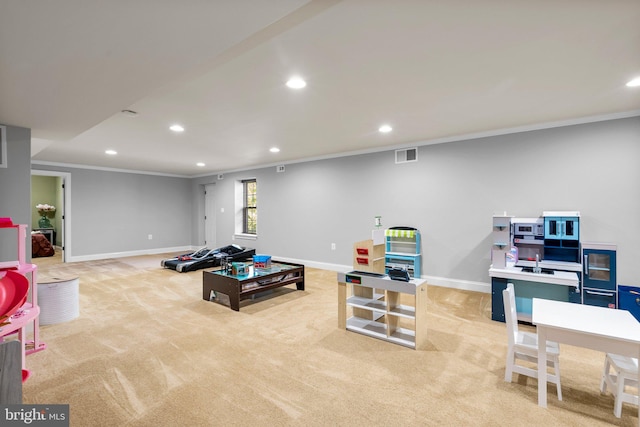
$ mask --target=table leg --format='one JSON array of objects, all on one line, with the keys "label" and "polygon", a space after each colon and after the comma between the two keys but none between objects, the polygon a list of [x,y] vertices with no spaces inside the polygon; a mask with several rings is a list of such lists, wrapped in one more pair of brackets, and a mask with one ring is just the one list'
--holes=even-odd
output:
[{"label": "table leg", "polygon": [[346,329],[346,312],[347,308],[346,304],[347,292],[347,287],[346,283],[340,282],[338,284],[338,327],[341,329]]},{"label": "table leg", "polygon": [[229,304],[231,309],[235,311],[239,311],[240,299],[239,295],[239,291],[235,291],[237,292],[230,293],[229,296]]},{"label": "table leg", "polygon": [[210,294],[212,289],[211,288],[211,287],[207,285],[209,284],[203,283],[203,297],[202,295],[203,300],[208,301],[210,301]]},{"label": "table leg", "polygon": [[547,369],[546,338],[547,332],[545,328],[539,326],[537,327],[538,347],[538,405],[547,408]]}]

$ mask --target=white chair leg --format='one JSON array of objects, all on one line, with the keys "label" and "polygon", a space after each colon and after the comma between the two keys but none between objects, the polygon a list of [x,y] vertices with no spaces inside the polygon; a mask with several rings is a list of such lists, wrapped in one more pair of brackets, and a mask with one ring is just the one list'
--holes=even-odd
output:
[{"label": "white chair leg", "polygon": [[512,381],[513,367],[514,362],[515,364],[514,358],[514,354],[513,350],[509,348],[508,350],[506,366],[505,371],[505,379],[504,377],[505,382],[507,382],[511,383]]}]

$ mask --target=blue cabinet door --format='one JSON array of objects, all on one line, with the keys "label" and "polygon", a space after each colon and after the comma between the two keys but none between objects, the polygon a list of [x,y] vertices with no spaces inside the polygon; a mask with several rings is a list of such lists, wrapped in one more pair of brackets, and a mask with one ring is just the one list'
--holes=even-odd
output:
[{"label": "blue cabinet door", "polygon": [[579,218],[562,218],[562,238],[568,240],[579,240]]},{"label": "blue cabinet door", "polygon": [[600,290],[583,289],[583,303],[586,305],[590,305],[610,308],[614,309],[617,308],[617,297],[616,292]]},{"label": "blue cabinet door", "polygon": [[626,310],[630,312],[639,322],[640,320],[640,288],[636,287],[628,286],[624,285],[620,285],[618,288],[618,309]]},{"label": "blue cabinet door", "polygon": [[504,306],[502,292],[507,286],[508,282],[514,283],[514,287],[516,303],[516,308],[519,320],[530,322],[532,315],[532,298],[539,298],[576,303],[580,303],[580,293],[575,291],[575,287],[572,287],[553,284],[492,277],[491,286],[492,284],[492,320],[505,322]]},{"label": "blue cabinet door", "polygon": [[587,288],[604,290],[615,291],[617,282],[616,275],[616,251],[599,249],[583,249],[583,288]]},{"label": "blue cabinet door", "polygon": [[580,262],[579,239],[579,217],[550,217],[544,217],[545,230],[544,247],[544,260],[550,260],[578,263]]},{"label": "blue cabinet door", "polygon": [[558,217],[544,217],[545,236],[544,234],[545,239],[561,239],[561,224],[562,218]]},{"label": "blue cabinet door", "polygon": [[556,239],[579,240],[579,218],[575,217],[545,217],[545,239]]},{"label": "blue cabinet door", "polygon": [[501,278],[492,278],[492,320],[503,322],[505,322],[505,318],[503,297],[502,292],[507,286],[507,279]]}]

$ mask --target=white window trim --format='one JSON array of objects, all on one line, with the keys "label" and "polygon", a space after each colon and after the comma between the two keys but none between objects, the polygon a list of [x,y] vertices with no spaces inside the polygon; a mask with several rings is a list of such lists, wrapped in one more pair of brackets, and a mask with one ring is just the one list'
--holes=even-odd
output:
[{"label": "white window trim", "polygon": [[247,240],[257,240],[257,233],[256,235],[252,234],[236,233],[234,235],[234,239]]},{"label": "white window trim", "polygon": [[256,230],[256,234],[249,234],[243,233],[243,221],[244,199],[244,188],[243,181],[257,178],[252,178],[243,178],[234,182],[234,211],[235,219],[234,236],[233,234],[234,239],[257,240],[259,225]]}]

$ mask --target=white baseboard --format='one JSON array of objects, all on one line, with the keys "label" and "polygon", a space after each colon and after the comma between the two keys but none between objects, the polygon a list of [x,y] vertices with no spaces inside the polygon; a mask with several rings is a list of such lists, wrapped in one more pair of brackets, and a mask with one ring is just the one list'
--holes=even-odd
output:
[{"label": "white baseboard", "polygon": [[281,261],[302,264],[307,267],[339,272],[347,272],[353,270],[352,266],[345,265],[326,263],[309,260],[307,260],[292,258],[276,256],[272,256],[272,259],[280,260]]},{"label": "white baseboard", "polygon": [[91,255],[75,256],[70,257],[66,262],[74,262],[91,261],[115,258],[119,258],[136,256],[147,255],[152,255],[166,253],[184,253],[195,250],[193,246],[182,246],[178,247],[161,248],[132,251],[109,253],[95,254]]},{"label": "white baseboard", "polygon": [[[491,287],[490,283],[478,282],[454,279],[424,275],[420,277],[426,280],[429,285],[477,292],[486,293],[491,293]],[[274,256],[273,258],[284,261],[302,264],[309,267],[339,272],[348,272],[353,270],[353,266],[347,265],[333,264],[283,257]]]},{"label": "white baseboard", "polygon": [[[182,246],[180,247],[162,248],[123,252],[77,256],[71,257],[70,262],[92,261],[113,258],[117,258],[165,253],[177,253],[193,251],[199,249],[192,246]],[[486,293],[491,293],[491,287],[490,283],[479,282],[424,275],[420,278],[427,280],[428,285],[471,291]],[[346,265],[320,262],[287,257],[273,256],[273,259],[301,264],[313,268],[339,272],[348,272],[354,269],[350,265]]]},{"label": "white baseboard", "polygon": [[491,293],[491,283],[477,282],[464,280],[454,279],[432,276],[422,276],[422,278],[426,279],[428,284],[431,285],[443,287],[477,292],[486,293]]}]

